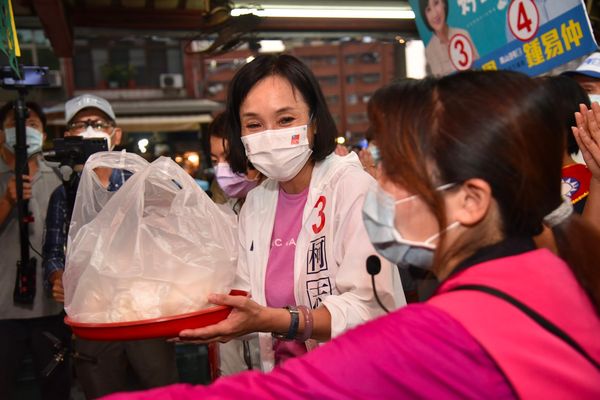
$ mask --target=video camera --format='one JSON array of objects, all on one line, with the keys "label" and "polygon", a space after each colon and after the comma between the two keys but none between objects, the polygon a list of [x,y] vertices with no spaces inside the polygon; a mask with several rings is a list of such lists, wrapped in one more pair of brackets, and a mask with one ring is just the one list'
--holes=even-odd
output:
[{"label": "video camera", "polygon": [[78,136],[71,136],[63,138],[57,138],[53,139],[53,149],[43,153],[44,159],[53,162],[60,162],[60,165],[67,165],[72,166],[79,165],[83,165],[92,154],[102,151],[108,151],[108,144],[106,138],[85,138]]}]

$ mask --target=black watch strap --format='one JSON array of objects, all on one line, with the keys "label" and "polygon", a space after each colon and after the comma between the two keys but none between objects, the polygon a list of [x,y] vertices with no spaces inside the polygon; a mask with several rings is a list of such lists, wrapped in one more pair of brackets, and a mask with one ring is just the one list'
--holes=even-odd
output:
[{"label": "black watch strap", "polygon": [[280,340],[290,341],[295,339],[297,335],[299,327],[299,311],[297,307],[289,305],[284,308],[287,309],[290,314],[291,319],[287,334],[283,335],[283,334],[272,333],[272,336]]}]

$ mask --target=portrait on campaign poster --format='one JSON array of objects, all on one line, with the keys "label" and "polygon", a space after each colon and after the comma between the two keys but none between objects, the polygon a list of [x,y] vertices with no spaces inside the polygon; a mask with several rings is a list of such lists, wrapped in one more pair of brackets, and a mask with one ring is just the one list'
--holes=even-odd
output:
[{"label": "portrait on campaign poster", "polygon": [[579,0],[409,0],[414,11],[417,28],[424,43],[427,62],[431,75],[441,76],[468,69],[503,69],[516,70],[531,75],[538,75],[577,58],[593,52],[597,48],[583,1]]},{"label": "portrait on campaign poster", "polygon": [[432,34],[428,42],[425,47],[426,58],[433,75],[445,75],[455,71],[461,69],[460,59],[456,66],[451,59],[449,50],[452,38],[459,37],[463,37],[465,45],[461,51],[472,53],[470,57],[464,58],[463,65],[467,70],[471,65],[472,61],[479,58],[476,47],[468,31],[457,27],[448,25],[448,0],[419,0],[419,12],[426,27]]}]

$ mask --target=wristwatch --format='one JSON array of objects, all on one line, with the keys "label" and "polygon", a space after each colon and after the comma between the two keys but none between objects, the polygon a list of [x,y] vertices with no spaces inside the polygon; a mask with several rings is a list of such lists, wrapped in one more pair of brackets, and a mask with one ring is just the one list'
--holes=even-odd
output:
[{"label": "wristwatch", "polygon": [[286,334],[281,334],[273,332],[271,337],[281,340],[288,341],[295,340],[298,332],[299,324],[299,311],[297,307],[289,305],[284,308],[290,313],[291,319],[290,325]]}]

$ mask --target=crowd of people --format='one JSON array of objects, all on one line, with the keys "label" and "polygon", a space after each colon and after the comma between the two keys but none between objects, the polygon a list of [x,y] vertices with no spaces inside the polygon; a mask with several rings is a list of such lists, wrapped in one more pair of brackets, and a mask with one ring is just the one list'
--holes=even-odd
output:
[{"label": "crowd of people", "polygon": [[[97,342],[74,338],[75,371],[88,399],[134,388],[146,391],[117,393],[109,398],[331,398],[600,398],[600,271],[598,267],[600,232],[600,104],[591,101],[600,91],[581,80],[600,82],[600,63],[586,62],[578,69],[557,77],[531,78],[516,72],[463,72],[441,78],[403,79],[379,88],[368,101],[369,146],[357,153],[336,146],[337,130],[321,90],[309,67],[291,55],[261,55],[241,68],[230,83],[225,111],[216,116],[209,129],[211,158],[221,195],[213,198],[238,215],[238,261],[234,287],[251,295],[210,294],[209,303],[233,307],[225,320],[208,327],[185,329],[176,338],[123,342]],[[55,354],[46,333],[70,344],[70,333],[62,322],[64,293],[62,286],[70,204],[74,197],[40,157],[45,121],[42,109],[30,102],[27,129],[30,174],[24,176],[23,195],[36,219],[30,234],[31,247],[39,248],[38,291],[33,306],[14,305],[12,298],[19,244],[14,168],[14,113],[10,103],[0,110],[2,137],[0,184],[0,236],[12,252],[2,258],[2,309],[0,353],[7,361],[0,371],[0,398],[10,398],[17,365],[29,347],[45,397],[69,399],[70,365],[64,361],[46,377],[44,369]],[[90,94],[66,102],[67,136],[104,137],[112,148],[122,135],[109,102]],[[219,344],[221,372],[223,376],[209,386],[179,385],[173,350],[174,342]],[[99,180],[108,191],[118,190],[130,175],[124,170],[97,169]],[[135,387],[123,379],[129,367],[140,379]],[[579,150],[586,165],[574,160]]]}]

